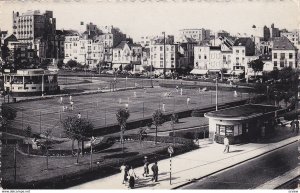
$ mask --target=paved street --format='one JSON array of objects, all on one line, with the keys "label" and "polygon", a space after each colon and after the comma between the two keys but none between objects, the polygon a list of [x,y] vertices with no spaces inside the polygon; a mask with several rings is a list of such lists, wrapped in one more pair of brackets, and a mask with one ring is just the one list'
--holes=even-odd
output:
[{"label": "paved street", "polygon": [[255,188],[268,181],[287,172],[296,168],[298,164],[298,160],[296,155],[298,154],[298,143],[294,143],[287,146],[265,155],[244,163],[235,167],[215,175],[210,176],[199,181],[183,187],[183,189],[251,189]]}]

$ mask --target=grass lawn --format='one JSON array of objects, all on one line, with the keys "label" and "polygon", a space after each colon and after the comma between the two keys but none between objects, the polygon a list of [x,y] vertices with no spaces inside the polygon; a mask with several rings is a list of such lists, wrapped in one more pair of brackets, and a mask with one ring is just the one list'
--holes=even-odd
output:
[{"label": "grass lawn", "polygon": [[[28,182],[55,177],[59,177],[63,175],[74,173],[83,170],[89,170],[90,156],[89,154],[84,155],[84,157],[80,157],[80,161],[78,165],[76,165],[76,157],[49,157],[49,170],[46,170],[46,157],[31,156],[29,157],[18,152],[17,155],[17,182]],[[103,164],[111,165],[112,169],[118,169],[122,163],[124,159],[128,160],[134,157],[147,155],[148,157],[155,152],[159,150],[162,150],[168,146],[168,144],[163,144],[163,143],[155,145],[154,142],[144,142],[141,144],[136,141],[127,141],[125,144],[125,152],[123,155],[121,148],[121,143],[116,143],[111,147],[107,149],[97,153],[93,153],[93,163],[94,167],[97,167],[97,161],[99,161],[99,165],[105,165]],[[13,154],[10,152],[13,152],[13,147],[8,146],[2,148],[2,154],[3,158],[2,165],[2,176],[3,180],[13,180]],[[115,164],[119,162],[119,164]]]}]

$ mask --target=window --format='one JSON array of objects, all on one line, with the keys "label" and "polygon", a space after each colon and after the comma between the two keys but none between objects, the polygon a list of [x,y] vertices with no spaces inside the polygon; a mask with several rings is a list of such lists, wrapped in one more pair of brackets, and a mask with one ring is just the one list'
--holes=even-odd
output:
[{"label": "window", "polygon": [[274,61],[274,67],[277,67],[277,61]]},{"label": "window", "polygon": [[245,53],[245,50],[242,50],[242,53]]},{"label": "window", "polygon": [[207,59],[207,57],[208,56],[204,55],[204,59]]},{"label": "window", "polygon": [[163,46],[160,46],[160,51],[163,51]]},{"label": "window", "polygon": [[285,59],[285,54],[284,53],[280,53],[280,59]]},{"label": "window", "polygon": [[289,59],[292,59],[293,57],[293,53],[289,53]]},{"label": "window", "polygon": [[163,67],[163,61],[160,61],[160,67]]},{"label": "window", "polygon": [[160,54],[160,60],[163,60],[163,54]]},{"label": "window", "polygon": [[274,59],[277,59],[277,53],[274,53],[273,55]]},{"label": "window", "polygon": [[289,64],[290,67],[293,67],[293,62],[290,61]]},{"label": "window", "polygon": [[236,50],[236,53],[239,53],[239,50]]},{"label": "window", "polygon": [[201,55],[199,55],[199,59],[201,59]]},{"label": "window", "polygon": [[217,125],[217,132],[219,135],[228,136],[233,136],[234,126],[232,125],[218,125],[217,123],[216,127]]},{"label": "window", "polygon": [[284,67],[284,61],[280,61],[280,67]]}]

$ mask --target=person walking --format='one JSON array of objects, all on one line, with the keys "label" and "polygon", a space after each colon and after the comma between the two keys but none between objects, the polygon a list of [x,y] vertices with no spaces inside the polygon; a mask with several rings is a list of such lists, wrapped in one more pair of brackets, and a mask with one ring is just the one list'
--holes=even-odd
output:
[{"label": "person walking", "polygon": [[153,173],[152,182],[154,180],[156,183],[158,180],[158,168],[157,161],[154,161],[156,162],[152,165],[151,169]]},{"label": "person walking", "polygon": [[129,172],[128,170],[129,184],[129,188],[133,189],[135,184],[135,178],[137,178],[137,177],[132,166],[131,165]]},{"label": "person walking", "polygon": [[229,153],[229,147],[230,149],[229,144],[229,140],[227,136],[226,138],[225,136],[224,141],[225,148],[223,152],[226,153],[224,152]]},{"label": "person walking", "polygon": [[146,155],[144,158],[144,162],[143,160],[144,164],[144,171],[143,176],[148,177],[149,171],[149,163]]},{"label": "person walking", "polygon": [[292,132],[293,133],[294,133],[296,124],[295,121],[296,120],[292,120],[290,124]]},{"label": "person walking", "polygon": [[295,123],[295,129],[297,135],[299,132],[299,120],[296,120]]},{"label": "person walking", "polygon": [[80,118],[81,120],[81,113],[79,112],[77,116],[79,120]]},{"label": "person walking", "polygon": [[125,184],[127,180],[127,175],[126,166],[124,162],[123,163],[121,167],[120,166],[121,175],[123,179],[122,184]]}]

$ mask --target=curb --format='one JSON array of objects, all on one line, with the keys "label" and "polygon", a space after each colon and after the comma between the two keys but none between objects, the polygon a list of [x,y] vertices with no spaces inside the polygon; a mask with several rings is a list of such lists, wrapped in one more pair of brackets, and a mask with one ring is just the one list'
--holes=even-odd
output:
[{"label": "curb", "polygon": [[276,148],[273,149],[265,152],[261,154],[255,156],[239,162],[230,166],[226,167],[211,173],[196,179],[195,178],[191,181],[187,182],[172,188],[170,189],[178,189],[185,186],[196,182],[197,181],[201,180],[205,178],[218,173],[230,168],[232,168],[238,165],[251,160],[264,155],[274,151],[278,149],[282,148],[299,141],[300,140],[293,140],[293,141]]},{"label": "curb", "polygon": [[280,189],[286,185],[296,180],[298,181],[300,177],[300,175],[296,176],[296,177],[291,179],[280,185],[275,187],[275,188],[272,189]]}]

